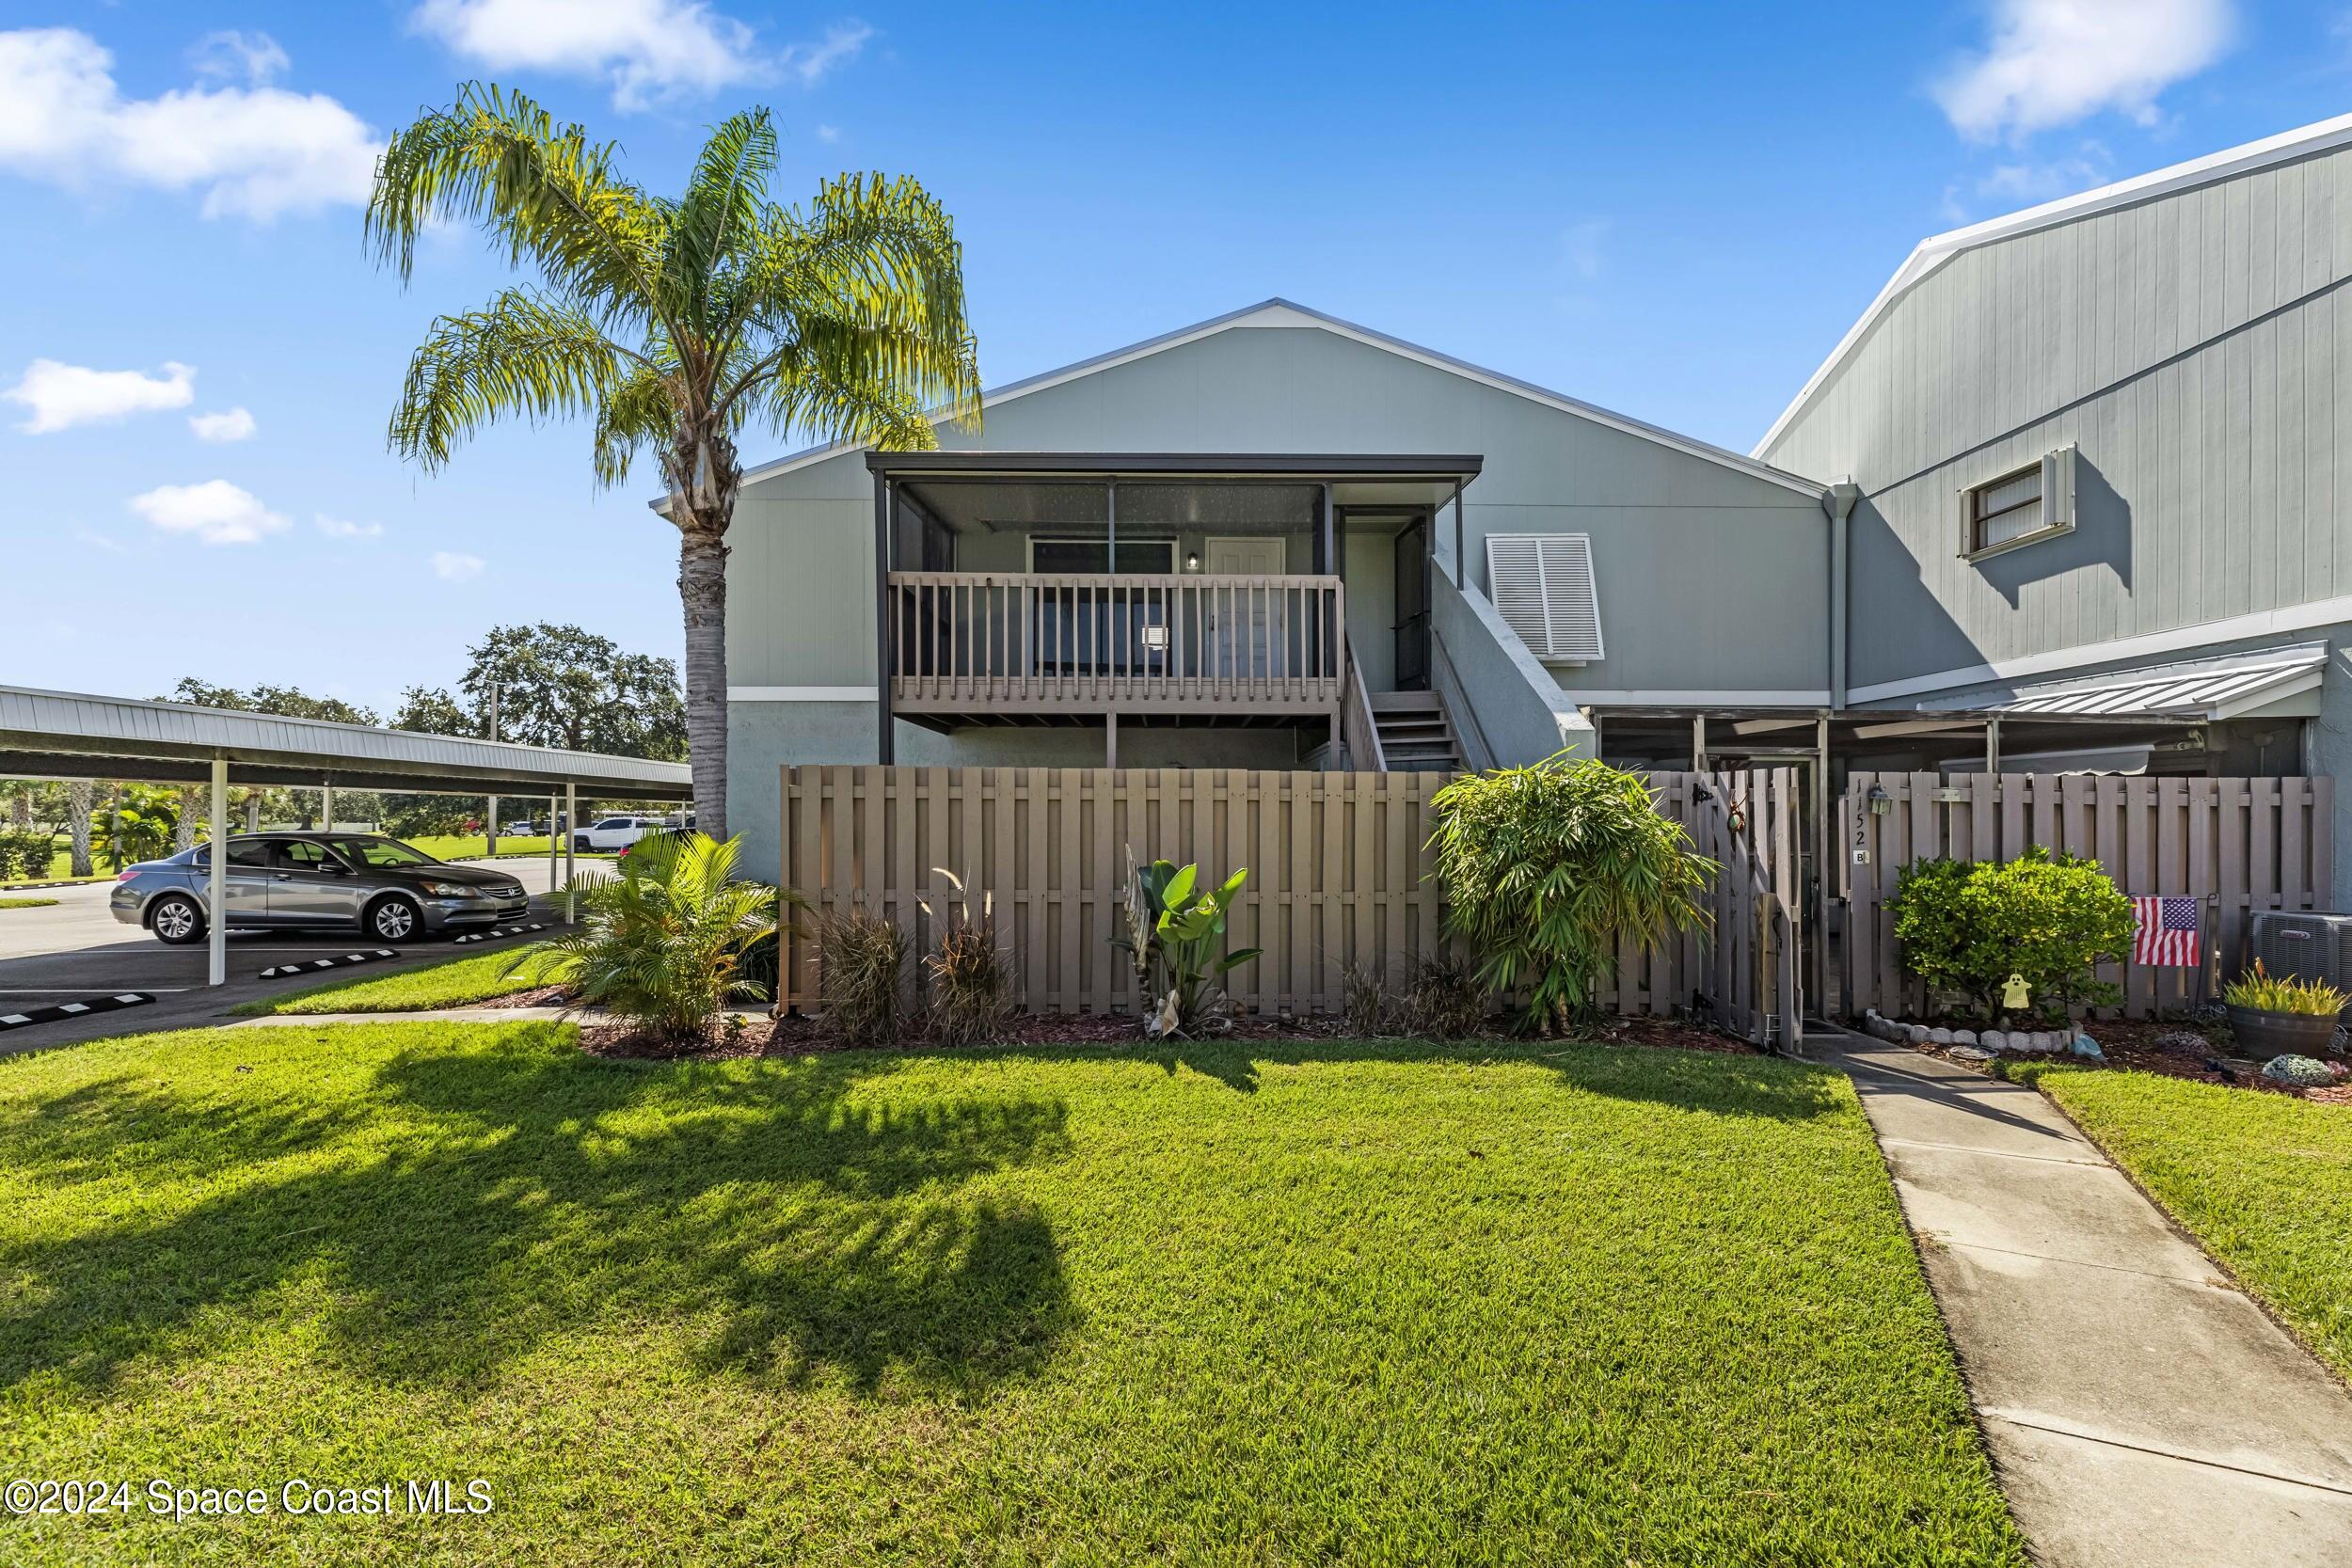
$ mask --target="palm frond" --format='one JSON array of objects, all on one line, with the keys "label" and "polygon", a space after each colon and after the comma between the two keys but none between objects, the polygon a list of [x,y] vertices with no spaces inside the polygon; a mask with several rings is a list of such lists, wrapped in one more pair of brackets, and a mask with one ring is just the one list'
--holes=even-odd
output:
[{"label": "palm frond", "polygon": [[563,414],[594,414],[602,408],[633,356],[610,341],[596,322],[576,307],[519,288],[503,291],[483,310],[437,318],[412,358],[401,400],[389,423],[389,437],[394,451],[433,469],[445,464],[455,445],[480,426],[516,413],[536,420]]}]

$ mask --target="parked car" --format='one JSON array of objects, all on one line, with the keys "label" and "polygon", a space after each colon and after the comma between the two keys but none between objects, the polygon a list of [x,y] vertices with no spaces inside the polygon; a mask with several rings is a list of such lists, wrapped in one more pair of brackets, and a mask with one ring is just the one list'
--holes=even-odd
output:
[{"label": "parked car", "polygon": [[502,835],[525,837],[538,835],[546,831],[543,827],[528,819],[509,821],[500,829]]},{"label": "parked car", "polygon": [[[386,942],[518,917],[528,911],[529,896],[516,877],[485,867],[450,865],[395,839],[365,834],[278,832],[231,836],[227,842],[225,925],[230,929],[355,926],[370,938]],[[211,846],[205,844],[163,860],[135,863],[120,873],[109,903],[118,921],[145,927],[167,944],[189,944],[204,939],[211,918]]]},{"label": "parked car", "polygon": [[573,847],[579,850],[618,850],[628,847],[648,832],[660,830],[663,824],[660,818],[638,816],[613,816],[598,819],[573,833]]}]

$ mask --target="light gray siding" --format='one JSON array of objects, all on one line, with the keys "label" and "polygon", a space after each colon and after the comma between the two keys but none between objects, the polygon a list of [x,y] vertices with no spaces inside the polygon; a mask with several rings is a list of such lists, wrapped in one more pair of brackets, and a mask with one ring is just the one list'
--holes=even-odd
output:
[{"label": "light gray siding", "polygon": [[[1607,661],[1559,673],[1566,689],[1816,689],[1825,686],[1825,521],[1816,499],[1799,491],[1317,328],[1235,328],[1025,396],[990,411],[984,433],[943,432],[947,447],[1087,451],[1467,452],[1483,454],[1486,468],[1465,497],[1470,578],[1484,588],[1486,531],[1590,531],[1609,645]],[[732,685],[873,685],[872,494],[861,455],[846,453],[746,485],[730,539],[730,680]],[[1451,515],[1436,528],[1439,556],[1451,570]]]},{"label": "light gray siding", "polygon": [[[2352,594],[2352,489],[2338,481],[2339,454],[2352,446],[2352,308],[2341,286],[2352,270],[2352,151],[2334,151],[2256,170],[1959,252],[1894,302],[1761,457],[1811,474],[1853,476],[1866,492],[1853,522],[1851,680],[1858,691],[1990,664],[2005,673],[2055,668],[2063,651],[2215,626],[2216,641],[2268,614],[2312,622],[2335,615],[2324,602]],[[1972,562],[1960,558],[1959,492],[2071,442],[2080,449],[2077,531]]]}]

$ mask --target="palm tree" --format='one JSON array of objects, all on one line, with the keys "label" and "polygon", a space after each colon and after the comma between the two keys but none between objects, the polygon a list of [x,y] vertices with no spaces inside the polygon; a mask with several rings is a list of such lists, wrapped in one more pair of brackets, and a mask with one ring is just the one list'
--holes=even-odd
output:
[{"label": "palm tree", "polygon": [[469,84],[450,108],[427,113],[393,137],[379,163],[365,228],[376,258],[409,277],[419,231],[436,221],[471,222],[537,284],[502,290],[481,310],[437,318],[413,358],[389,436],[393,451],[436,471],[474,430],[503,417],[590,416],[597,482],[622,483],[641,447],[656,453],[667,487],[667,517],[679,531],[690,756],[700,828],[726,837],[725,540],[741,480],[735,437],[755,420],[773,433],[913,450],[935,445],[934,419],[978,420],[977,350],[966,321],[960,247],[946,210],[914,180],[849,174],[822,183],[806,214],[769,200],[777,138],[764,108],[732,116],[707,137],[681,198],[657,198],[619,176],[613,144],[596,144],[519,93]]}]

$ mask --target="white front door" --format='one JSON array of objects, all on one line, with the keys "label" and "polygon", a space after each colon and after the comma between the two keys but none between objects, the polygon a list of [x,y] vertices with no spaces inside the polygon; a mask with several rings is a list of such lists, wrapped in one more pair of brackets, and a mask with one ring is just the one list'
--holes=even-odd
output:
[{"label": "white front door", "polygon": [[[1263,678],[1273,674],[1272,651],[1280,634],[1283,614],[1279,594],[1271,590],[1219,589],[1212,603],[1217,631],[1211,647],[1220,672],[1233,676]],[[1207,538],[1207,573],[1216,577],[1279,577],[1286,572],[1286,541],[1282,535]]]}]

